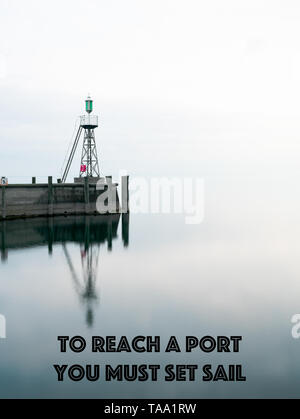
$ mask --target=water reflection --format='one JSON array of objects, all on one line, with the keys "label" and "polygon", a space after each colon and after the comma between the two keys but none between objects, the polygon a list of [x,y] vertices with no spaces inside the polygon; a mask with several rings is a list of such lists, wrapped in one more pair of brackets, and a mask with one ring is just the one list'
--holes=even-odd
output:
[{"label": "water reflection", "polygon": [[[81,302],[85,306],[86,312],[86,323],[89,328],[93,325],[95,304],[99,301],[99,292],[97,288],[97,280],[99,264],[100,245],[107,244],[108,251],[112,251],[113,245],[113,241],[118,238],[118,230],[120,222],[120,214],[97,216],[81,216],[27,219],[4,221],[0,223],[1,240],[0,244],[1,252],[1,260],[4,264],[8,259],[9,251],[25,248],[40,246],[48,246],[49,255],[52,255],[54,244],[61,244],[63,251],[70,273],[74,288]],[[128,247],[129,243],[129,214],[122,214],[122,239],[124,247]],[[68,248],[69,243],[75,243],[79,244],[81,269],[76,268],[76,264],[72,258]]]}]

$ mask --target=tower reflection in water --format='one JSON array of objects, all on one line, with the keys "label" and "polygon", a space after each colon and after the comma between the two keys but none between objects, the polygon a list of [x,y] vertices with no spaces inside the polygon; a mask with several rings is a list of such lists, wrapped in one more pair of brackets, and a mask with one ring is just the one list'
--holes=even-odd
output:
[{"label": "tower reflection in water", "polygon": [[[107,244],[108,251],[112,251],[113,245],[113,241],[118,238],[118,232],[121,216],[122,218],[122,240],[124,247],[128,247],[129,243],[129,214],[115,215],[95,216],[76,216],[12,220],[0,222],[0,238],[1,260],[3,263],[7,262],[10,251],[39,246],[44,246],[48,245],[48,251],[51,256],[53,249],[53,245],[61,244],[66,261],[69,268],[74,288],[86,310],[86,322],[89,327],[93,326],[94,314],[94,306],[99,300],[99,291],[97,288],[97,280],[99,264],[100,245]],[[77,268],[68,249],[68,243],[79,243],[80,251],[81,270]]]}]

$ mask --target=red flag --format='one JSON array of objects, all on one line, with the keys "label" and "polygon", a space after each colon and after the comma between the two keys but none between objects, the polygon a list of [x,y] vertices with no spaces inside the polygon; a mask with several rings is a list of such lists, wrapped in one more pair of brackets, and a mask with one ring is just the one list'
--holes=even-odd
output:
[{"label": "red flag", "polygon": [[86,172],[86,165],[81,165],[80,168],[80,172]]}]

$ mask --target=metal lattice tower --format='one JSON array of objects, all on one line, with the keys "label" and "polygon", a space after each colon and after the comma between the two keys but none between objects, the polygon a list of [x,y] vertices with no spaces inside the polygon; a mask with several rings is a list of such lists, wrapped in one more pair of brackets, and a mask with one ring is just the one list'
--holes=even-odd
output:
[{"label": "metal lattice tower", "polygon": [[93,102],[89,96],[86,101],[86,110],[87,114],[80,117],[80,124],[71,150],[61,179],[62,183],[65,183],[78,145],[81,134],[84,129],[84,136],[81,160],[80,170],[79,177],[95,177],[99,178],[100,176],[99,166],[96,146],[94,129],[98,127],[98,116],[90,114],[93,110]]},{"label": "metal lattice tower", "polygon": [[100,177],[99,165],[98,160],[94,129],[98,127],[98,116],[90,115],[93,110],[93,102],[89,96],[86,101],[86,109],[87,115],[81,116],[81,120],[80,127],[84,129],[84,136],[82,152],[81,161],[80,172],[79,176],[81,177],[85,176],[90,177]]}]

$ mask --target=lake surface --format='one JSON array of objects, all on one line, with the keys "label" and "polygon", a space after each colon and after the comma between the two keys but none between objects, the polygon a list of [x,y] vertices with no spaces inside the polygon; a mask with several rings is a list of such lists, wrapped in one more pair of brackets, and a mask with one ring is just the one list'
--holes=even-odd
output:
[{"label": "lake surface", "polygon": [[[291,316],[300,311],[299,204],[295,187],[286,180],[276,182],[240,181],[211,179],[206,182],[205,219],[200,225],[187,225],[183,215],[154,215],[132,214],[128,217],[117,216],[63,217],[1,222],[0,311],[7,319],[7,339],[0,339],[0,397],[150,398],[279,397],[300,397],[300,341],[291,337]],[[105,382],[103,378],[95,382],[72,382],[67,376],[64,382],[58,382],[53,364],[112,364],[145,364],[198,364],[200,373],[203,364],[242,364],[247,382],[203,382],[200,377],[194,382],[165,382],[162,375],[157,382]],[[82,353],[60,353],[57,336],[71,336],[82,335],[89,344],[92,336],[160,336],[162,348],[167,344],[169,337],[175,335],[182,344],[186,335],[201,337],[207,335],[243,336],[239,353],[204,353],[199,350],[187,353],[93,353],[88,348]]]}]

